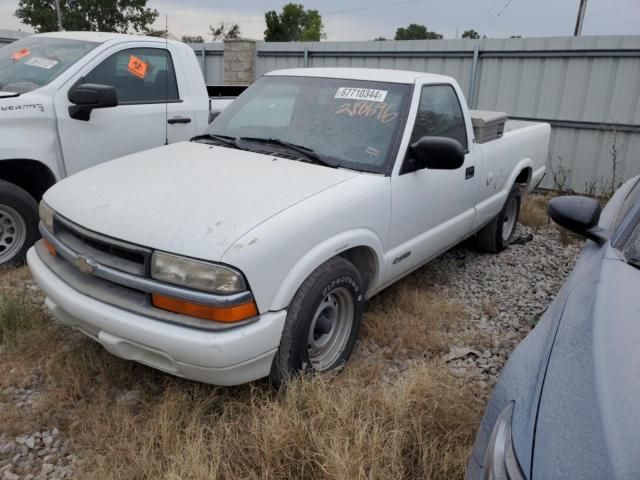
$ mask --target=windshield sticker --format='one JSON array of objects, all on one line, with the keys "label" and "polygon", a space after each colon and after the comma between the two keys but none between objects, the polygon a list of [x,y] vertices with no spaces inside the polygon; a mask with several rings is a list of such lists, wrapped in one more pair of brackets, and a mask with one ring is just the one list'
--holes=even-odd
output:
[{"label": "windshield sticker", "polygon": [[334,98],[339,99],[366,100],[376,102],[383,102],[386,98],[388,91],[383,90],[369,89],[356,88],[340,87],[334,97]]},{"label": "windshield sticker", "polygon": [[46,69],[50,69],[59,63],[58,61],[44,58],[40,57],[34,57],[24,62],[24,65],[27,65]]},{"label": "windshield sticker", "polygon": [[12,54],[10,58],[15,61],[19,60],[24,57],[30,55],[30,51],[27,47],[17,51]]},{"label": "windshield sticker", "polygon": [[147,72],[148,68],[148,64],[139,58],[131,54],[128,65],[128,71],[138,78],[143,79]]},{"label": "windshield sticker", "polygon": [[346,103],[340,106],[336,112],[336,115],[347,115],[351,117],[357,117],[374,118],[383,123],[389,123],[397,118],[398,114],[390,111],[390,106],[386,103],[376,103],[372,101],[357,101],[359,102]]}]

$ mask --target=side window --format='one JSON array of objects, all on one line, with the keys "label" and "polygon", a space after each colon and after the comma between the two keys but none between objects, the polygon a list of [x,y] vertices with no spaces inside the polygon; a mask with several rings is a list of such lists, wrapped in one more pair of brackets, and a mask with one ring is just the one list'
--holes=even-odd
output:
[{"label": "side window", "polygon": [[85,83],[93,83],[113,86],[117,92],[119,104],[129,104],[153,102],[178,101],[179,97],[174,68],[170,54],[166,49],[152,48],[132,48],[115,53],[106,59],[83,78]]},{"label": "side window", "polygon": [[411,138],[411,144],[424,136],[439,136],[452,138],[459,141],[465,150],[467,149],[467,139],[465,123],[458,98],[453,88],[447,85],[433,85],[423,87],[415,123]]}]

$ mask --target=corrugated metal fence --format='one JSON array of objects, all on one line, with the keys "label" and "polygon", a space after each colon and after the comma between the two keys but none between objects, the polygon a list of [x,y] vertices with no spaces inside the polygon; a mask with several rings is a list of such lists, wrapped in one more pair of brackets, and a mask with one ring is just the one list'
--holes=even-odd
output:
[{"label": "corrugated metal fence", "polygon": [[200,63],[201,70],[203,71],[207,85],[222,85],[223,81],[224,63],[223,64],[224,50],[223,43],[217,42],[215,43],[193,44],[189,44],[193,49]]},{"label": "corrugated metal fence", "polygon": [[[455,77],[466,92],[471,108],[505,111],[515,118],[546,121],[553,126],[548,174],[543,186],[553,187],[565,177],[564,185],[579,191],[600,190],[613,180],[618,183],[640,173],[640,36],[608,36],[604,37],[579,37],[424,41],[271,43],[261,42],[257,44],[256,72],[258,76],[275,69],[302,67],[356,67],[401,69],[445,74]],[[208,75],[207,83],[214,83]],[[216,82],[222,74],[216,73]]]},{"label": "corrugated metal fence", "polygon": [[[471,108],[506,111],[514,118],[549,122],[553,127],[549,160],[549,173],[542,186],[553,187],[560,183],[577,191],[598,191],[614,180],[616,184],[640,173],[640,36],[600,36],[544,38],[422,41],[269,43],[257,42],[256,71],[258,76],[275,69],[302,67],[356,67],[401,69],[445,74],[456,78],[466,93]],[[203,68],[207,85],[223,84],[223,43],[191,44]]]}]

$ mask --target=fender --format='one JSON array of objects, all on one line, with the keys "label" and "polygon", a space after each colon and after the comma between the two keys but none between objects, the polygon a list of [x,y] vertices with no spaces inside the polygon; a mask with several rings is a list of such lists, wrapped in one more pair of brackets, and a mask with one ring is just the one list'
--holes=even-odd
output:
[{"label": "fender", "polygon": [[375,233],[368,229],[354,229],[342,233],[325,240],[309,250],[307,254],[292,267],[282,283],[268,310],[275,311],[287,308],[299,288],[308,276],[318,267],[328,260],[347,250],[356,247],[367,247],[375,253],[376,270],[369,286],[370,291],[374,290],[384,276],[383,267],[384,249],[381,241]]},{"label": "fender", "polygon": [[529,158],[525,158],[520,160],[509,176],[508,179],[496,193],[476,205],[476,219],[474,225],[474,230],[477,230],[490,222],[501,209],[517,177],[524,169],[529,168],[532,170],[532,179],[534,170],[533,161]]}]

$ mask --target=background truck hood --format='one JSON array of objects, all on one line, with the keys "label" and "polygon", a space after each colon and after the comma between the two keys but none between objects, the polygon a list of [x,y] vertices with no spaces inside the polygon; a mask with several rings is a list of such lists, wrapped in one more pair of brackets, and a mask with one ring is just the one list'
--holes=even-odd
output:
[{"label": "background truck hood", "polygon": [[44,196],[45,201],[62,216],[90,230],[132,243],[178,254],[215,261],[221,259],[225,251],[246,232],[287,208],[358,174],[352,171],[336,169],[254,153],[192,142],[182,142],[123,157],[76,174],[53,186]]}]

